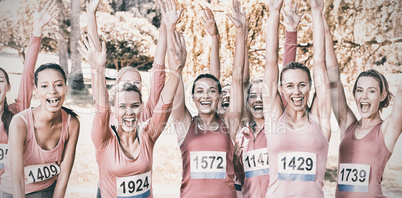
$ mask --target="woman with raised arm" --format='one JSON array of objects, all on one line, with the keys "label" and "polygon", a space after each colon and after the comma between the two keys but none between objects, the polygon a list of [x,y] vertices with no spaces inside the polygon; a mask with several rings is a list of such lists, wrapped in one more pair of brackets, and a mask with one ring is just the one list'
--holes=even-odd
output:
[{"label": "woman with raised arm", "polygon": [[311,83],[310,70],[305,66],[296,62],[288,63],[282,70],[279,80],[281,91],[288,105],[284,109],[278,89],[278,35],[279,15],[283,0],[271,0],[269,4],[270,14],[267,29],[267,59],[264,77],[265,88],[267,99],[263,101],[264,107],[265,126],[264,130],[267,136],[267,144],[269,156],[269,183],[267,197],[325,197],[322,190],[330,135],[330,120],[331,106],[328,77],[325,66],[324,26],[322,12],[324,4],[322,0],[310,0],[313,19],[313,27],[314,57],[313,62],[315,89],[317,96],[311,112],[307,104]]},{"label": "woman with raised arm", "polygon": [[[247,110],[251,116],[250,115],[250,120],[237,136],[236,142],[239,144],[241,151],[235,152],[235,170],[237,174],[241,173],[240,180],[245,182],[242,189],[244,197],[264,197],[266,193],[269,182],[269,169],[267,145],[267,141],[265,133],[261,133],[264,129],[265,119],[264,121],[263,106],[263,84],[258,80],[253,80],[248,87],[246,102]],[[287,13],[284,12],[285,25],[287,30],[286,32],[285,51],[283,61],[294,61],[296,54],[296,31],[302,14],[297,14],[298,5],[288,5]]]},{"label": "woman with raised arm", "polygon": [[[161,91],[164,86],[165,82],[165,60],[167,44],[167,40],[166,27],[163,21],[163,14],[162,16],[161,25],[159,29],[159,37],[155,53],[153,66],[152,71],[150,94],[142,112],[141,117],[141,121],[145,121],[152,117],[152,114],[156,104],[157,104]],[[89,0],[91,1],[86,3],[87,7],[88,27],[88,34],[93,38],[95,46],[99,49],[101,49],[101,45],[99,39],[97,27],[96,15],[96,11],[99,4],[99,0]],[[139,72],[136,68],[131,66],[127,66],[122,68],[118,73],[116,77],[116,84],[122,82],[134,84],[138,87],[141,92],[142,88],[142,80],[141,76]],[[111,118],[112,122],[111,124],[115,124],[116,120],[112,114]],[[93,89],[93,95],[98,96],[97,90]]]},{"label": "woman with raised arm", "polygon": [[[151,182],[151,174],[153,158],[153,148],[157,139],[163,130],[168,120],[171,110],[174,96],[181,77],[181,72],[185,64],[186,56],[186,52],[184,39],[178,35],[172,35],[171,39],[174,44],[171,50],[174,55],[175,61],[170,63],[171,74],[165,86],[162,90],[160,98],[154,110],[152,117],[146,122],[141,122],[140,118],[143,107],[140,90],[134,84],[121,82],[115,87],[113,96],[109,102],[105,79],[106,47],[104,41],[102,44],[102,49],[98,49],[94,43],[93,39],[89,35],[89,40],[84,39],[84,44],[80,43],[79,51],[88,62],[94,75],[93,87],[96,89],[99,97],[94,99],[96,102],[96,111],[93,123],[92,135],[92,139],[96,149],[96,157],[99,168],[99,173],[100,177],[99,188],[97,197],[152,197]],[[114,112],[118,125],[110,127],[109,120],[112,112]]]},{"label": "woman with raised arm", "polygon": [[[10,155],[5,170],[2,181],[3,197],[64,197],[75,156],[75,149],[78,138],[79,128],[79,123],[75,113],[68,109],[62,107],[68,88],[65,84],[66,78],[64,72],[60,66],[56,64],[44,64],[37,69],[34,74],[34,78],[35,90],[41,104],[33,109],[28,109],[14,116],[10,125],[9,140]],[[56,3],[48,3],[36,17],[40,24],[45,24],[57,14],[56,7]],[[40,30],[33,34],[40,35]]]},{"label": "woman with raised arm", "polygon": [[[233,178],[233,144],[232,142],[239,127],[243,103],[242,73],[244,62],[244,28],[246,21],[244,9],[242,11],[239,2],[236,0],[233,3],[233,16],[228,15],[236,27],[236,46],[233,76],[233,80],[231,88],[231,92],[234,97],[233,103],[229,107],[226,119],[223,120],[217,116],[216,112],[221,91],[219,80],[211,74],[202,74],[197,77],[194,82],[192,92],[192,98],[198,110],[198,116],[192,117],[185,106],[183,85],[179,88],[174,101],[175,108],[172,113],[178,137],[178,140],[182,154],[183,168],[183,173],[180,197],[236,197]],[[180,15],[176,12],[176,5],[174,1],[168,0],[160,2],[165,19],[168,35],[174,31],[176,22]],[[169,62],[173,57],[168,56]],[[172,44],[168,41],[168,46]]]},{"label": "woman with raised arm", "polygon": [[360,73],[355,82],[353,89],[353,95],[361,118],[359,121],[355,115],[347,104],[343,85],[340,79],[340,74],[336,57],[333,45],[332,37],[327,23],[325,23],[326,51],[326,59],[331,87],[331,91],[332,103],[335,116],[338,122],[341,135],[341,140],[339,150],[338,176],[336,192],[336,197],[351,197],[355,198],[364,197],[385,197],[382,192],[381,183],[385,166],[391,155],[396,142],[402,131],[402,81],[399,85],[391,114],[384,121],[380,115],[382,109],[388,107],[392,98],[392,93],[390,92],[388,82],[382,74],[373,69]]},{"label": "woman with raised arm", "polygon": [[34,88],[34,77],[33,77],[36,61],[39,53],[42,30],[45,25],[59,12],[55,9],[56,4],[50,1],[45,4],[44,8],[39,11],[39,5],[34,15],[33,31],[30,38],[30,42],[27,48],[27,54],[25,58],[23,70],[19,88],[18,96],[15,103],[8,105],[7,103],[6,94],[11,88],[11,86],[7,72],[2,68],[0,66],[0,113],[1,117],[0,122],[0,176],[3,174],[8,154],[8,140],[9,128],[12,117],[19,112],[25,109],[29,108]]}]

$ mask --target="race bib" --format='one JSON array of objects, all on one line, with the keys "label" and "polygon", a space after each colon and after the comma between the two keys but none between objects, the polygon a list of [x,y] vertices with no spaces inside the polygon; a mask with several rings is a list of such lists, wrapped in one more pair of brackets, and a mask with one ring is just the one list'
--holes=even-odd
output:
[{"label": "race bib", "polygon": [[24,172],[26,180],[26,183],[35,183],[47,180],[53,177],[58,175],[60,172],[60,167],[55,162],[51,163],[38,165],[33,165],[25,167],[24,168]]},{"label": "race bib", "polygon": [[368,165],[357,164],[345,163],[340,163],[338,173],[338,189],[339,191],[360,192],[368,192],[369,184],[370,166]]},{"label": "race bib", "polygon": [[210,151],[192,151],[190,154],[191,177],[193,179],[225,179],[226,177],[226,152]]},{"label": "race bib", "polygon": [[278,178],[281,180],[304,181],[315,181],[316,173],[316,154],[307,152],[292,152],[288,153],[282,153],[278,155]]},{"label": "race bib", "polygon": [[241,192],[242,190],[242,185],[239,179],[236,175],[234,175],[233,180],[235,181],[234,185],[236,190],[237,191]]},{"label": "race bib", "polygon": [[151,171],[148,172],[143,174],[125,177],[120,177],[116,178],[117,192],[117,197],[120,198],[127,198],[125,197],[134,198],[145,198],[149,196],[150,196],[151,180]]},{"label": "race bib", "polygon": [[268,162],[269,158],[267,148],[263,148],[259,149],[246,152],[243,152],[243,164],[246,178],[255,177],[253,176],[268,175],[269,173],[269,164]]},{"label": "race bib", "polygon": [[6,163],[6,159],[8,154],[8,150],[9,148],[8,144],[0,144],[0,169],[4,169]]}]

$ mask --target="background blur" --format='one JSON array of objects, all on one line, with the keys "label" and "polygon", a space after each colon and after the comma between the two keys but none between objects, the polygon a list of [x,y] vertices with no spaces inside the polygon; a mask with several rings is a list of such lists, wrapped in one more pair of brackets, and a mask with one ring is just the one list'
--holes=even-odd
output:
[{"label": "background blur", "polygon": [[[355,79],[361,71],[373,68],[383,72],[390,84],[391,92],[395,93],[397,87],[402,78],[402,2],[398,0],[325,0],[325,15],[334,38],[336,52],[349,105],[357,112],[351,91]],[[61,13],[43,29],[42,46],[37,65],[49,62],[60,63],[69,74],[70,91],[65,106],[72,108],[80,115],[81,129],[76,158],[66,197],[95,197],[98,177],[98,169],[95,159],[95,153],[90,136],[93,114],[92,95],[89,66],[82,59],[76,49],[76,43],[87,30],[87,21],[84,1],[76,0],[58,0]],[[160,26],[160,12],[155,0],[101,0],[97,15],[100,39],[106,41],[108,50],[107,75],[112,83],[117,70],[128,65],[136,66],[142,72],[144,97],[148,97],[150,74]],[[203,7],[208,6],[213,10],[221,38],[220,51],[222,74],[221,80],[225,85],[231,81],[231,72],[234,50],[235,28],[225,15],[231,8],[231,0],[178,0],[179,7],[186,9],[176,27],[185,34],[188,54],[187,63],[183,73],[186,83],[186,89],[189,96],[189,86],[196,75],[207,72],[209,67],[210,39],[199,19]],[[7,96],[9,104],[16,98],[23,65],[23,59],[32,29],[33,19],[32,15],[38,5],[44,5],[45,0],[0,0],[0,65],[10,74],[12,89]],[[170,124],[157,141],[154,155],[153,186],[155,197],[178,197],[181,177],[181,161],[174,128]],[[254,0],[243,0],[242,3],[251,19],[248,42],[251,72],[251,78],[262,75],[265,63],[265,34],[269,8],[268,1]],[[383,193],[389,197],[402,197],[402,141],[399,139],[385,170],[383,182]],[[305,11],[307,15],[303,18],[298,30],[298,41],[297,60],[311,67],[312,59],[312,40],[311,19],[308,15],[310,9],[308,1],[298,1],[300,12]],[[324,189],[327,197],[333,197],[336,183],[339,130],[334,118],[332,124],[333,134],[331,138]],[[283,53],[284,26],[280,25],[280,59]],[[383,111],[382,117],[386,118],[390,113],[392,105]],[[31,106],[37,106],[40,102],[34,97]],[[290,1],[284,0],[286,6]],[[189,106],[193,104],[188,100]]]}]

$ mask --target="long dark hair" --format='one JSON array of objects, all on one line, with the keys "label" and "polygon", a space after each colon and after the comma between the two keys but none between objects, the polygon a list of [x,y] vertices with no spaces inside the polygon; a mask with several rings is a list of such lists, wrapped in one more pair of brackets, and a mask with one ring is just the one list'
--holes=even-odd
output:
[{"label": "long dark hair", "polygon": [[222,90],[221,84],[220,82],[214,75],[206,73],[207,74],[201,74],[194,80],[192,88],[192,94],[194,94],[195,87],[195,83],[199,80],[203,78],[207,78],[211,79],[216,82],[218,89],[219,95],[221,94]]},{"label": "long dark hair", "polygon": [[[35,71],[34,76],[34,81],[36,88],[37,86],[38,78],[38,74],[43,71],[48,69],[52,69],[57,71],[61,74],[62,74],[65,84],[66,84],[67,80],[66,75],[64,71],[61,67],[61,66],[55,63],[47,63],[42,65]],[[70,109],[63,106],[61,108],[69,114],[77,118],[78,116],[74,111]]]},{"label": "long dark hair", "polygon": [[[1,120],[3,124],[4,129],[8,136],[10,121],[11,123],[12,118],[14,115],[9,109],[7,102],[7,98],[5,98],[4,103],[4,109],[3,113],[1,117]],[[5,78],[8,86],[10,86],[10,84],[9,77],[7,73],[4,69],[0,67],[0,71],[1,71],[5,74]]]}]

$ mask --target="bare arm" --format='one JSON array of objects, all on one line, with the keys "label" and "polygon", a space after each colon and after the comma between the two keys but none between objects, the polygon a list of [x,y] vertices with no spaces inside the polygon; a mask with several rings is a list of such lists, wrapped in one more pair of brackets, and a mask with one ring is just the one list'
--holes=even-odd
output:
[{"label": "bare arm", "polygon": [[284,25],[286,29],[285,36],[284,53],[283,57],[282,66],[284,66],[288,63],[290,62],[294,62],[296,60],[297,40],[297,29],[300,21],[304,13],[298,14],[298,4],[295,5],[291,4],[287,6],[287,10],[286,13],[283,8],[282,10],[284,21]]},{"label": "bare arm", "polygon": [[219,42],[220,38],[218,30],[214,16],[212,10],[209,8],[207,6],[203,12],[204,16],[200,18],[202,19],[201,20],[204,24],[205,29],[209,34],[211,37],[211,46],[210,65],[210,73],[215,76],[219,81],[220,77],[220,68],[219,47]]},{"label": "bare arm", "polygon": [[70,122],[69,127],[69,137],[65,145],[65,146],[63,154],[63,158],[60,165],[60,171],[61,169],[59,176],[57,177],[57,181],[55,189],[53,195],[53,197],[57,198],[60,197],[60,198],[64,197],[71,172],[74,163],[76,150],[77,140],[78,142],[80,123],[78,119],[72,116]]},{"label": "bare arm", "polygon": [[282,6],[282,0],[270,0],[269,5],[269,16],[267,28],[266,49],[266,63],[264,75],[264,92],[266,93],[263,100],[264,112],[265,119],[271,117],[275,120],[275,119],[279,118],[283,111],[282,103],[279,96],[278,87],[278,78],[279,74],[278,61],[278,45],[279,40],[278,33],[279,26],[280,10]]},{"label": "bare arm", "polygon": [[[174,97],[173,104],[172,117],[175,124],[177,136],[178,138],[178,142],[181,142],[186,136],[191,123],[191,116],[189,112],[185,106],[184,85],[183,81],[181,78],[178,87],[176,91],[176,96]],[[175,35],[175,26],[181,15],[182,9],[177,12],[176,5],[174,1],[168,0],[164,0],[162,1],[158,1],[162,12],[164,16],[164,22],[166,26],[167,30],[167,37],[170,38]],[[176,60],[173,53],[168,53],[168,57],[169,65],[174,63],[170,61]],[[173,48],[174,44],[172,39],[168,39],[168,49]]]},{"label": "bare arm", "polygon": [[99,38],[97,27],[96,15],[96,11],[99,5],[99,1],[101,0],[90,0],[90,2],[86,1],[87,14],[88,20],[88,34],[92,37],[94,41],[94,45],[95,45],[97,49],[101,49],[101,44]]},{"label": "bare arm", "polygon": [[236,44],[234,58],[232,78],[232,82],[230,88],[231,102],[230,102],[228,111],[226,114],[227,118],[225,120],[229,127],[229,134],[233,141],[235,141],[236,135],[239,128],[243,109],[244,102],[243,83],[244,62],[245,48],[245,37],[247,28],[245,27],[247,24],[244,7],[242,8],[238,0],[233,0],[232,5],[232,15],[226,14],[231,20],[236,27]]},{"label": "bare arm", "polygon": [[25,197],[25,190],[24,167],[24,161],[23,157],[24,153],[23,154],[24,143],[27,137],[27,130],[26,125],[22,118],[18,116],[14,116],[10,124],[9,141],[9,148],[10,152],[9,157],[10,163],[11,175],[13,190],[14,194],[12,195],[16,198],[20,198]]},{"label": "bare arm", "polygon": [[153,63],[151,82],[150,94],[147,101],[143,112],[141,115],[141,120],[143,121],[147,120],[152,117],[154,109],[159,99],[161,91],[165,84],[166,73],[165,72],[165,62],[167,43],[167,36],[166,27],[163,21],[163,14],[161,22],[162,21],[159,32],[159,37],[157,46],[154,59],[154,65]]},{"label": "bare arm", "polygon": [[[313,59],[314,75],[313,79],[314,79],[316,94],[316,100],[313,105],[313,109],[316,109],[316,111],[312,111],[313,115],[318,116],[318,120],[320,127],[328,141],[329,141],[331,133],[330,125],[331,109],[331,100],[329,88],[330,88],[328,76],[325,63],[325,44],[324,25],[324,21],[322,13],[323,8],[324,4],[323,0],[311,0],[311,4],[313,21],[313,31],[314,55]],[[316,104],[318,107],[314,107]]]},{"label": "bare arm", "polygon": [[161,94],[160,99],[157,106],[159,110],[163,111],[158,113],[166,116],[159,120],[159,124],[162,123],[162,126],[158,126],[158,122],[153,124],[159,127],[151,131],[153,132],[152,137],[155,141],[159,136],[163,130],[164,126],[168,120],[171,110],[172,109],[168,109],[164,110],[159,108],[164,104],[172,104],[174,98],[176,94],[177,88],[182,77],[181,78],[182,71],[185,65],[187,54],[184,37],[180,36],[177,32],[169,39],[172,39],[174,45],[170,49],[170,53],[174,54],[174,60],[168,59],[170,67],[170,75],[166,84],[167,86],[164,87]]},{"label": "bare arm", "polygon": [[327,70],[329,78],[330,83],[331,99],[332,106],[335,117],[337,119],[341,134],[341,140],[347,128],[347,127],[357,120],[354,114],[350,108],[347,104],[346,98],[343,85],[340,79],[340,73],[338,63],[334,49],[334,45],[331,33],[328,24],[324,17],[325,37],[326,63]]},{"label": "bare arm", "polygon": [[[40,44],[43,27],[58,14],[57,5],[56,1],[48,1],[43,8],[39,11],[39,5],[34,15],[34,22],[32,34],[30,39],[30,43],[28,47],[27,54],[25,58],[23,74],[22,75],[18,94],[18,98],[16,102],[17,110],[14,110],[14,114],[30,107],[30,104],[34,87],[34,71],[38,55],[40,48]],[[13,109],[13,107],[10,108]]]},{"label": "bare arm", "polygon": [[110,110],[108,98],[108,92],[106,86],[105,74],[106,52],[106,46],[103,41],[101,49],[97,49],[92,38],[89,34],[88,41],[83,35],[82,39],[85,43],[79,42],[80,47],[78,49],[82,55],[91,66],[91,72],[94,77],[92,84],[93,89],[97,90],[93,96],[95,103],[96,110],[95,117],[93,122],[92,137],[96,149],[101,149],[112,136],[109,129],[109,122]]},{"label": "bare arm", "polygon": [[384,139],[386,147],[387,147],[390,152],[393,152],[394,147],[396,142],[401,134],[402,130],[402,81],[401,81],[398,87],[391,114],[385,121],[382,127],[384,135]]}]

